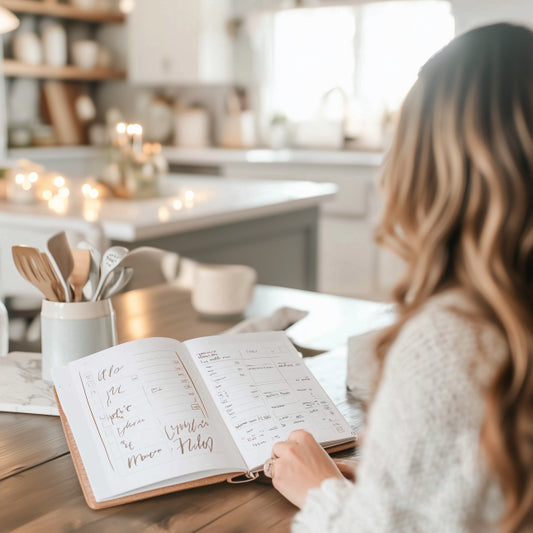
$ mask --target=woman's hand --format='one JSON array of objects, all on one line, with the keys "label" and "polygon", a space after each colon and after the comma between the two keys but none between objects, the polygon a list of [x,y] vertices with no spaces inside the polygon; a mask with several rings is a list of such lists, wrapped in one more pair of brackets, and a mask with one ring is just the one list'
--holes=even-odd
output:
[{"label": "woman's hand", "polygon": [[272,450],[272,458],[265,463],[265,473],[271,477],[274,487],[284,496],[295,505],[301,508],[310,489],[319,487],[323,480],[334,477],[342,478],[343,476],[333,461],[316,441],[311,434],[303,430],[296,430],[291,433],[287,441],[276,443]]}]

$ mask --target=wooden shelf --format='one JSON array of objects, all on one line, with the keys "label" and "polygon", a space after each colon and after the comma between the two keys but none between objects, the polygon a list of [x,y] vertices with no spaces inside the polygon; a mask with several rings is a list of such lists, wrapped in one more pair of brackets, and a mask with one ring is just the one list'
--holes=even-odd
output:
[{"label": "wooden shelf", "polygon": [[121,13],[102,10],[87,10],[81,9],[69,4],[59,3],[55,1],[45,0],[0,0],[0,5],[16,13],[25,13],[52,16],[68,19],[97,23],[123,23],[126,17]]},{"label": "wooden shelf", "polygon": [[100,80],[125,79],[125,72],[122,70],[103,68],[97,68],[89,70],[70,65],[63,67],[58,67],[47,65],[34,65],[22,63],[18,61],[9,59],[3,60],[3,72],[6,77],[26,77],[69,80],[76,80],[87,81]]}]

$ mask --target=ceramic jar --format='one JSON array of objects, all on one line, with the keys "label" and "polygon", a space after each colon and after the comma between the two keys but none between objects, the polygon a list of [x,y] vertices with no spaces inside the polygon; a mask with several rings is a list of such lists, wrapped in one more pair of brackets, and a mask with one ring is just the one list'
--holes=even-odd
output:
[{"label": "ceramic jar", "polygon": [[42,36],[42,41],[44,62],[49,65],[59,67],[65,66],[67,63],[67,38],[65,29],[61,25],[53,23],[54,24],[49,24],[43,29]]},{"label": "ceramic jar", "polygon": [[80,68],[89,70],[95,68],[97,64],[99,51],[99,46],[97,42],[93,40],[79,40],[72,43],[71,51],[73,63]]},{"label": "ceramic jar", "polygon": [[36,33],[32,32],[18,32],[13,39],[13,53],[15,59],[23,63],[35,65],[42,63],[42,48],[40,40]]},{"label": "ceramic jar", "polygon": [[196,148],[207,147],[209,144],[209,116],[207,110],[200,107],[194,108],[178,108],[175,110],[174,123],[174,144],[181,147]]}]

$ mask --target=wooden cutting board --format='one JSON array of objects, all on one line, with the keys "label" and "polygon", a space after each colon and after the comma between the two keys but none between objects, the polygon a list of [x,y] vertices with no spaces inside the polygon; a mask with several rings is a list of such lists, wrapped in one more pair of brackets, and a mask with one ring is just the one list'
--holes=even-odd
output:
[{"label": "wooden cutting board", "polygon": [[75,85],[53,80],[47,80],[42,83],[44,113],[49,117],[54,130],[59,145],[77,145],[84,144],[85,140],[84,129],[82,124],[75,113],[74,104],[79,89]]}]

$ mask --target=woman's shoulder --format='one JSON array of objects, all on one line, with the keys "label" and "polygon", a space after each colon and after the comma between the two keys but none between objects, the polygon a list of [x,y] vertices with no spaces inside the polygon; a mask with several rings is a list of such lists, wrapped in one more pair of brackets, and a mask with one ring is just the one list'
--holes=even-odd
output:
[{"label": "woman's shoulder", "polygon": [[494,371],[503,361],[507,353],[507,343],[499,328],[485,317],[468,297],[459,290],[450,290],[434,296],[412,317],[405,324],[391,348],[387,358],[387,366],[393,366],[395,371],[410,372],[420,371],[422,373],[433,371],[435,377],[456,373],[467,374],[484,384],[494,375]]},{"label": "woman's shoulder", "polygon": [[407,342],[411,343],[436,344],[436,346],[449,346],[457,343],[461,344],[475,340],[484,345],[491,341],[496,341],[501,349],[505,343],[502,333],[495,323],[489,320],[466,294],[459,290],[450,290],[438,294],[430,298],[404,325],[396,341],[400,344]]}]

